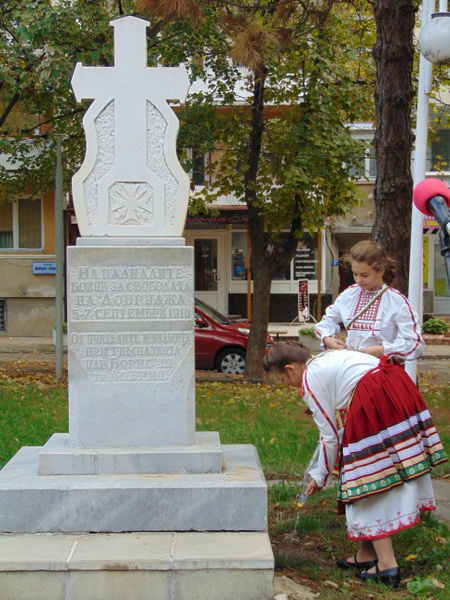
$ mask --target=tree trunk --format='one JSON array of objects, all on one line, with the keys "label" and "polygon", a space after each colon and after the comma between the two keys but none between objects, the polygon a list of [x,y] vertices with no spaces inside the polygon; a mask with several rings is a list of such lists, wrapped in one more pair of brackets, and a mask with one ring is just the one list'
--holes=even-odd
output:
[{"label": "tree trunk", "polygon": [[[264,251],[264,219],[257,207],[256,184],[261,153],[263,132],[264,132],[264,99],[265,79],[267,72],[264,68],[259,76],[255,76],[254,82],[250,139],[250,144],[244,183],[245,187],[245,197],[248,209],[249,221],[249,232],[252,246],[251,263],[251,271],[254,282],[254,295],[252,299],[252,326],[250,332],[246,358],[245,370],[244,374],[246,378],[257,378],[262,377],[263,371],[262,365],[268,321],[270,293],[270,280],[266,280],[260,268],[264,267],[261,255]],[[260,284],[263,278],[268,286],[265,293]],[[255,303],[255,297],[260,301]]]},{"label": "tree trunk", "polygon": [[260,378],[263,376],[263,366],[262,366],[265,350],[269,316],[270,294],[272,276],[264,262],[264,258],[259,253],[252,250],[252,266],[251,271],[253,275],[253,288],[251,325],[245,365],[245,378],[249,379]]},{"label": "tree trunk", "polygon": [[377,175],[374,188],[375,218],[372,237],[383,246],[391,257],[396,260],[398,272],[395,284],[403,293],[407,293],[408,285],[413,183],[411,172],[411,157],[413,138],[410,119],[413,94],[412,83],[413,57],[413,32],[416,8],[414,0],[374,0],[374,12],[377,29],[377,40],[373,50],[377,71],[375,98],[376,128],[374,140],[377,165]]}]

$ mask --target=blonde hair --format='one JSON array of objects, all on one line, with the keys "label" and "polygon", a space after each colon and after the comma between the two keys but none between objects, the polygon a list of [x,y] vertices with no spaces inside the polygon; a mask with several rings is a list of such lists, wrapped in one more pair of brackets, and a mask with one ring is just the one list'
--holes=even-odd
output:
[{"label": "blonde hair", "polygon": [[353,246],[348,253],[343,258],[344,263],[351,264],[353,261],[366,263],[376,271],[380,271],[384,270],[383,277],[383,281],[389,285],[393,282],[397,274],[396,261],[389,257],[382,246],[376,242],[371,240],[364,240]]},{"label": "blonde hair", "polygon": [[263,364],[264,370],[268,373],[274,373],[284,372],[286,365],[296,362],[304,364],[311,358],[311,352],[308,347],[299,342],[290,341],[292,342],[283,342],[277,343],[270,347],[268,353],[264,358]]}]

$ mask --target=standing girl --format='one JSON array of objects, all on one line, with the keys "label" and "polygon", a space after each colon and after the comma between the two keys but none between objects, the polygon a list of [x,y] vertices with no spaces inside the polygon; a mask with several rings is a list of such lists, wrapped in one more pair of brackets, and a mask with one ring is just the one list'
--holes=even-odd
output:
[{"label": "standing girl", "polygon": [[[396,276],[395,262],[387,256],[383,248],[374,241],[365,240],[352,247],[346,260],[351,266],[355,283],[338,296],[333,304],[327,308],[324,317],[315,327],[316,334],[321,340],[324,349],[352,348],[379,358],[384,355],[394,356],[402,360],[415,360],[421,355],[425,347],[418,321],[418,315],[413,309],[408,299],[390,285]],[[347,342],[335,338],[340,329],[342,323],[347,331]]]}]

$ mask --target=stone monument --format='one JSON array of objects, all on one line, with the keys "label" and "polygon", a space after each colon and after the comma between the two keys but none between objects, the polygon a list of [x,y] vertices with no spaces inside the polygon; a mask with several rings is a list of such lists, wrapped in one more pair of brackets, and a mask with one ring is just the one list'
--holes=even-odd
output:
[{"label": "stone monument", "polygon": [[[149,599],[268,600],[272,597],[273,558],[267,533],[267,488],[255,449],[248,445],[221,446],[218,432],[195,432],[193,252],[182,237],[188,202],[189,181],[176,156],[177,119],[168,102],[184,102],[190,85],[184,65],[174,68],[146,67],[146,21],[128,16],[112,22],[115,32],[115,63],[113,67],[76,66],[72,83],[77,100],[94,99],[83,120],[88,142],[85,161],[73,180],[74,204],[81,234],[76,247],[67,248],[67,285],[69,358],[69,434],[54,434],[43,447],[23,447],[0,473],[0,586],[7,598],[28,599],[31,586],[47,600],[70,598],[74,600],[145,600]],[[124,585],[133,588],[132,596],[124,596]]]}]

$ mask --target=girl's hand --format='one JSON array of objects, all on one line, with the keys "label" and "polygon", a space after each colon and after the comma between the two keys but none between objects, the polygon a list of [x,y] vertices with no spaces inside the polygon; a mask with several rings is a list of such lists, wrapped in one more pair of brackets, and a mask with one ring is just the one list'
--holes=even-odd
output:
[{"label": "girl's hand", "polygon": [[384,349],[383,345],[375,345],[377,346],[372,346],[361,349],[359,351],[373,356],[379,358],[384,354]]},{"label": "girl's hand", "polygon": [[329,336],[322,339],[325,346],[329,349],[343,349],[347,348],[347,346],[345,342],[334,337]]},{"label": "girl's hand", "polygon": [[313,495],[318,492],[323,488],[319,486],[318,486],[317,482],[313,479],[311,479],[311,481],[308,485],[306,489],[306,495],[311,496],[309,495]]}]

